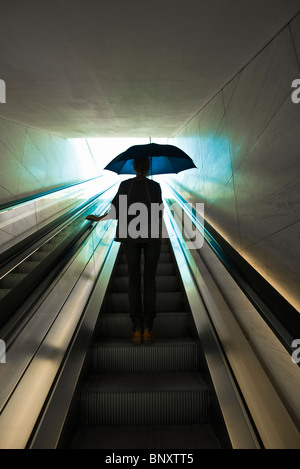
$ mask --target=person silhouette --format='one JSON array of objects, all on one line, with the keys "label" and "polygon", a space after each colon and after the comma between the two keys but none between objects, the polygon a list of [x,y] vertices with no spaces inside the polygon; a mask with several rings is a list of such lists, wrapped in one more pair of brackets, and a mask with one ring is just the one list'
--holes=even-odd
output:
[{"label": "person silhouette", "polygon": [[[134,159],[133,166],[136,176],[121,182],[117,193],[111,203],[115,216],[118,220],[115,240],[122,243],[128,268],[129,281],[128,290],[129,310],[132,323],[132,340],[134,344],[146,343],[150,344],[154,341],[153,326],[156,315],[156,273],[161,249],[162,233],[162,222],[163,206],[161,189],[160,184],[147,178],[150,167],[150,162],[148,158]],[[92,215],[85,217],[89,220],[96,221],[110,218],[111,211],[99,217]],[[142,274],[142,251],[144,258],[144,269]],[[126,198],[126,210],[125,214],[123,202]],[[140,217],[134,216],[138,210]],[[144,287],[142,292],[142,277]]]}]

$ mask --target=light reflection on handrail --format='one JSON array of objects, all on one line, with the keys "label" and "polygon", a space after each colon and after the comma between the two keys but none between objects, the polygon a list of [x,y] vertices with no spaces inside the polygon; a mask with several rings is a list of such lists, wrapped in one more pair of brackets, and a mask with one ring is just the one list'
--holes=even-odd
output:
[{"label": "light reflection on handrail", "polygon": [[54,195],[60,193],[61,191],[65,191],[78,186],[87,184],[94,180],[100,179],[103,175],[83,181],[74,183],[73,183],[45,191],[22,198],[17,200],[6,203],[0,205],[0,213],[6,210],[11,209],[18,206],[19,207],[32,201],[43,198],[49,195]]}]

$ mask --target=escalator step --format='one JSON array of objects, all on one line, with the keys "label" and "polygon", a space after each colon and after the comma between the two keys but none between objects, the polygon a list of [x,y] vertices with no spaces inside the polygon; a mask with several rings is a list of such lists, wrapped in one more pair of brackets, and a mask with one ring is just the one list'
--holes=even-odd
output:
[{"label": "escalator step", "polygon": [[[161,263],[171,263],[173,262],[173,258],[170,252],[161,251],[159,259],[160,264]],[[125,254],[121,254],[120,256],[119,263],[122,264],[126,264],[126,261]],[[141,264],[144,264],[144,257],[142,254],[141,259]]]},{"label": "escalator step", "polygon": [[211,396],[208,388],[198,373],[113,373],[93,375],[81,392],[81,416],[83,425],[142,425],[191,424],[209,423]]},{"label": "escalator step", "polygon": [[[153,329],[155,337],[187,337],[191,332],[193,323],[190,313],[186,312],[177,312],[175,313],[171,312],[165,313],[161,312],[156,316]],[[112,338],[112,337],[119,338],[131,338],[131,321],[128,314],[120,313],[103,313],[99,319],[99,335],[103,337]]]},{"label": "escalator step", "polygon": [[[176,268],[174,264],[172,263],[159,263],[157,269],[156,274],[157,276],[168,275],[172,275],[176,274]],[[119,276],[128,276],[128,268],[126,263],[121,263],[117,266],[116,273]],[[141,271],[143,274],[144,268],[144,264],[141,264]]]},{"label": "escalator step", "polygon": [[26,273],[15,272],[11,272],[5,276],[0,282],[0,288],[7,289],[11,289],[15,287],[26,277]]},{"label": "escalator step", "polygon": [[94,371],[98,373],[107,373],[130,372],[136,373],[141,372],[152,372],[197,371],[199,367],[199,351],[198,344],[190,338],[180,339],[157,339],[151,346],[142,344],[140,346],[136,346],[126,339],[118,339],[104,340],[96,344],[93,349],[93,355]]},{"label": "escalator step", "polygon": [[12,290],[10,289],[2,289],[1,287],[0,292],[0,301]]},{"label": "escalator step", "polygon": [[[175,312],[184,310],[184,306],[183,295],[181,292],[157,292],[156,299],[157,308],[157,312],[166,312],[171,311]],[[129,308],[128,293],[111,292],[108,303],[108,310],[111,312],[120,312],[129,313]]]},{"label": "escalator step", "polygon": [[[116,449],[120,450],[137,449],[151,449],[158,450],[163,449],[167,450],[174,449],[181,450],[222,449],[212,428],[209,424],[203,424],[199,425],[146,425],[148,426],[138,425],[130,427],[126,426],[101,426],[81,427],[71,448],[73,449]],[[191,460],[187,457],[188,450],[185,454],[177,456],[177,462],[183,462],[187,463]],[[170,454],[162,454],[160,462],[162,462],[164,457],[166,462],[170,462],[168,458]],[[159,460],[158,455],[154,454],[153,459],[154,462]],[[173,464],[176,460],[174,455],[172,459]],[[194,455],[192,457],[194,462]]]},{"label": "escalator step", "polygon": [[35,269],[40,263],[39,261],[29,261],[29,260],[21,263],[16,269],[18,272],[23,273],[28,273]]},{"label": "escalator step", "polygon": [[[165,292],[178,291],[179,289],[179,283],[176,275],[170,276],[166,275],[164,276],[160,276],[156,281],[156,287],[157,291],[161,292]],[[122,276],[116,276],[113,281],[112,290],[114,292],[128,292],[128,287],[129,281],[128,277]],[[142,282],[142,291],[143,289],[143,280]]]}]

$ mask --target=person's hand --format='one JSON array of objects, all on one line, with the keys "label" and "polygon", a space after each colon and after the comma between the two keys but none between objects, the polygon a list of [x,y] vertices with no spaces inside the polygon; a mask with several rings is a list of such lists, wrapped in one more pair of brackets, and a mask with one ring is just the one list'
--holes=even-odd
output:
[{"label": "person's hand", "polygon": [[86,220],[93,221],[99,221],[99,217],[98,217],[94,215],[88,215],[86,218]]}]

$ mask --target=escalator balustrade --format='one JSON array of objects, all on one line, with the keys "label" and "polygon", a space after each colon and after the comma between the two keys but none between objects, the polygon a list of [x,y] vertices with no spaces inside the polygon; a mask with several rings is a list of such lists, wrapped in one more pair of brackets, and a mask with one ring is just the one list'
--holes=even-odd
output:
[{"label": "escalator balustrade", "polygon": [[0,280],[0,301],[4,298],[14,289],[19,285],[21,281],[41,263],[47,256],[51,255],[51,253],[72,231],[72,227],[67,227],[66,229],[62,230],[62,232],[58,234],[30,255],[30,256],[17,266]]}]

